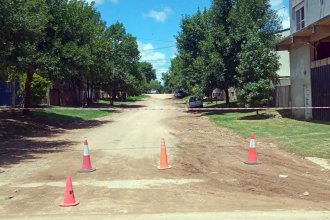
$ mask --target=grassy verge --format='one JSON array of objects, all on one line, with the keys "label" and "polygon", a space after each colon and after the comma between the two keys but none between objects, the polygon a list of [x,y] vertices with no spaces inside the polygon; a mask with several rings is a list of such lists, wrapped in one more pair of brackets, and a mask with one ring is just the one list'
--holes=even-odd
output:
[{"label": "grassy verge", "polygon": [[[79,108],[73,109],[67,109],[64,107],[58,107],[53,106],[47,107],[41,110],[34,110],[28,115],[22,115],[20,111],[13,115],[8,112],[0,112],[0,140],[8,140],[8,139],[24,137],[40,135],[47,135],[50,131],[50,126],[56,128],[70,129],[81,128],[82,126],[86,126],[90,127],[97,126],[104,123],[94,119],[110,115],[114,111],[97,110],[99,109],[91,110],[87,110]],[[123,107],[128,106],[132,103],[145,99],[150,96],[144,95],[139,95],[141,96],[128,97],[127,100],[122,102],[118,101],[113,104],[118,107]],[[111,107],[108,100],[99,100],[94,107]]]},{"label": "grassy verge", "polygon": [[[144,99],[150,98],[148,97],[150,96],[142,94],[144,95],[134,96],[126,97],[128,98],[124,101],[114,101],[114,106],[120,106],[132,103],[139,101],[146,100]],[[106,106],[111,107],[110,104],[110,100],[103,100],[105,99],[96,101],[96,104],[101,105],[105,107]]]},{"label": "grassy verge", "polygon": [[[204,107],[209,108],[223,108],[227,107],[226,104],[226,102],[224,101],[217,101],[219,102],[214,101],[212,102],[204,101],[203,104]],[[229,105],[230,108],[238,107],[238,106],[236,101],[232,101],[234,102],[230,102]]]},{"label": "grassy verge", "polygon": [[311,121],[300,121],[288,118],[283,118],[278,112],[272,111],[262,111],[260,115],[257,117],[255,112],[222,112],[218,114],[216,113],[206,113],[209,117],[211,121],[215,122],[217,125],[228,128],[236,132],[243,137],[249,137],[250,132],[254,132],[257,138],[262,137],[271,138],[279,142],[281,147],[291,152],[293,152],[303,156],[312,156],[324,158],[330,158],[330,123],[326,123]]},{"label": "grassy verge", "polygon": [[131,96],[126,99],[127,100],[123,102],[132,102],[141,101],[146,99],[150,97],[149,96],[144,94],[137,96]]},{"label": "grassy verge", "polygon": [[177,98],[177,101],[174,103],[181,105],[185,104],[183,105],[187,104],[188,100],[190,96],[186,96],[182,98]]},{"label": "grassy verge", "polygon": [[72,109],[66,109],[55,107],[51,107],[40,110],[36,110],[32,111],[30,115],[24,115],[20,112],[16,112],[14,116],[8,112],[0,112],[0,140],[6,140],[16,138],[35,136],[42,136],[47,135],[52,132],[51,128],[76,129],[84,126],[91,127],[102,125],[103,121],[96,120],[94,119],[109,115],[113,112],[110,111],[92,110]]},{"label": "grassy verge", "polygon": [[45,120],[55,120],[62,123],[69,122],[79,121],[90,120],[106,116],[112,113],[110,111],[98,110],[94,110],[74,109],[68,109],[53,107],[51,108],[47,108],[41,111],[37,111],[33,112],[33,115],[37,117],[42,118]]}]

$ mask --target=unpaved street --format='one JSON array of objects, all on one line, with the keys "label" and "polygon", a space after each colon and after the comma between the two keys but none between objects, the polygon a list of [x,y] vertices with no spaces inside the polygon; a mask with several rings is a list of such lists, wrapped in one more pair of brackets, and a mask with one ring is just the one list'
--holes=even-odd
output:
[{"label": "unpaved street", "polygon": [[[28,217],[32,219],[90,219],[94,217],[100,219],[263,219],[330,219],[330,172],[301,157],[280,150],[278,145],[270,140],[257,140],[258,156],[263,163],[257,166],[248,166],[243,163],[247,158],[248,136],[244,139],[223,128],[217,127],[208,121],[207,117],[199,113],[189,113],[181,111],[169,111],[159,109],[177,107],[171,95],[153,95],[148,100],[135,103],[129,110],[100,119],[97,125],[83,125],[78,129],[57,131],[50,136],[3,142],[7,149],[0,156],[3,173],[0,173],[0,219],[18,219]],[[81,204],[75,207],[59,208],[63,198],[65,178],[72,175],[75,197]],[[82,162],[82,142],[88,138],[92,164],[97,170],[92,173],[78,173]],[[165,138],[169,161],[173,169],[158,171],[160,138]],[[16,154],[14,149],[27,149]],[[15,197],[7,200],[3,198],[11,195]],[[284,180],[279,175],[289,175]],[[308,192],[309,196],[304,196],[303,192]]]}]

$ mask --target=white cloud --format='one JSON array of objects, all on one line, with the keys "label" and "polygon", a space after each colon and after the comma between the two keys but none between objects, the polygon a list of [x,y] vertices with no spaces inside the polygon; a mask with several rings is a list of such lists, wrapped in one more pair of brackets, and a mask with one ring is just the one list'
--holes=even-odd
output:
[{"label": "white cloud", "polygon": [[120,1],[118,0],[110,0],[111,3],[116,4]]},{"label": "white cloud", "polygon": [[167,71],[168,71],[168,63],[166,58],[166,54],[161,52],[155,51],[154,46],[150,43],[143,43],[139,41],[138,42],[138,46],[140,53],[141,57],[141,61],[146,61],[151,63],[156,71],[157,77],[159,79],[161,79],[161,74]]},{"label": "white cloud", "polygon": [[147,14],[143,14],[144,17],[150,17],[157,21],[161,22],[165,22],[170,14],[172,13],[172,9],[169,7],[165,7],[163,10],[159,11],[154,10],[150,10]]}]

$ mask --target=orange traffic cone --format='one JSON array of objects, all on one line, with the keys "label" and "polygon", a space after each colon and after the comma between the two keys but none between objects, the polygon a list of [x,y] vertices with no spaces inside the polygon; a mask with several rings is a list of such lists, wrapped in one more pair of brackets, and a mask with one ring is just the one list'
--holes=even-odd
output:
[{"label": "orange traffic cone", "polygon": [[88,172],[92,172],[96,170],[97,169],[93,169],[91,163],[90,157],[88,143],[86,139],[84,142],[84,144],[83,159],[83,163],[82,168],[79,172],[87,173]]},{"label": "orange traffic cone", "polygon": [[257,160],[257,155],[255,142],[255,138],[254,133],[251,133],[250,138],[250,143],[248,156],[248,160],[245,162],[243,163],[250,165],[255,165],[260,164],[262,163]]},{"label": "orange traffic cone", "polygon": [[62,204],[59,205],[62,207],[75,206],[79,204],[79,202],[77,202],[76,203],[75,198],[72,185],[72,180],[70,176],[68,176],[66,182],[66,187],[64,195],[64,200]]},{"label": "orange traffic cone", "polygon": [[160,160],[160,166],[158,166],[158,169],[162,170],[166,169],[170,169],[171,167],[168,163],[166,148],[164,139],[162,137],[161,141],[161,145]]}]

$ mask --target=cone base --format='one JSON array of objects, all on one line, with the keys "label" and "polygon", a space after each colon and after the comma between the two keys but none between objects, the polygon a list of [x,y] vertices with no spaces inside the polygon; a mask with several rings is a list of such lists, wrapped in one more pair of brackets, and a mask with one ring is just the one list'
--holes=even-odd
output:
[{"label": "cone base", "polygon": [[58,205],[61,207],[65,207],[76,206],[81,203],[79,202],[74,202],[76,203],[68,204],[62,204]]},{"label": "cone base", "polygon": [[262,163],[259,161],[252,162],[250,161],[245,161],[244,163],[248,165],[258,165]]},{"label": "cone base", "polygon": [[88,170],[84,170],[82,169],[77,172],[81,173],[88,173],[96,171],[96,169],[92,169],[94,168]]},{"label": "cone base", "polygon": [[169,165],[166,167],[162,167],[158,166],[156,167],[160,170],[171,169],[173,167]]}]

